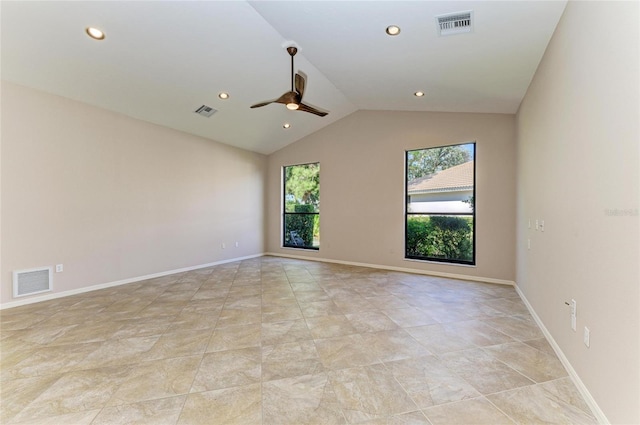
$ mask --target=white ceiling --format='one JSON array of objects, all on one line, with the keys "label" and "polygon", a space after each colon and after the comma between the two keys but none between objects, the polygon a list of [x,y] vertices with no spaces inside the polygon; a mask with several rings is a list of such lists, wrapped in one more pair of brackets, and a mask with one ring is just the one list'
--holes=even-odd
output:
[{"label": "white ceiling", "polygon": [[[0,70],[2,79],[94,105],[154,123],[267,155],[360,109],[432,111],[515,113],[564,9],[566,1],[533,1],[204,1],[6,2],[0,3],[1,27],[1,55]],[[326,118],[287,109],[280,103],[250,110],[249,105],[278,97],[290,88],[290,59],[284,48],[292,41],[300,48],[295,65],[308,76],[304,102],[331,111]],[[437,34],[435,15],[465,10],[474,10],[474,32],[439,38]],[[86,26],[97,26],[107,34],[104,41],[94,41],[84,34]],[[204,103],[219,110],[209,119],[192,112]],[[383,30],[392,23],[402,27],[401,35],[389,38]],[[230,93],[231,98],[223,102],[216,96],[222,90]],[[422,99],[412,95],[417,89],[427,93]],[[281,124],[291,122],[291,128],[285,131]]]}]

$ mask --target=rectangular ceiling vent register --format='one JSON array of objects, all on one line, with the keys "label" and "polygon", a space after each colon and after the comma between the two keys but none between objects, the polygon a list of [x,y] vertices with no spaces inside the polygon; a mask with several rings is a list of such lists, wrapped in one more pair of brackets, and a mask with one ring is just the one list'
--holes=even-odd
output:
[{"label": "rectangular ceiling vent register", "polygon": [[13,294],[14,298],[23,296],[36,294],[53,290],[52,289],[52,267],[46,267],[42,268],[18,271],[13,271]]},{"label": "rectangular ceiling vent register", "polygon": [[436,16],[436,20],[438,25],[438,31],[440,36],[452,35],[462,33],[468,33],[472,31],[473,25],[473,11],[463,11]]},{"label": "rectangular ceiling vent register", "polygon": [[196,113],[203,116],[208,118],[212,116],[213,114],[217,112],[217,110],[211,107],[206,105],[202,105],[194,111]]}]

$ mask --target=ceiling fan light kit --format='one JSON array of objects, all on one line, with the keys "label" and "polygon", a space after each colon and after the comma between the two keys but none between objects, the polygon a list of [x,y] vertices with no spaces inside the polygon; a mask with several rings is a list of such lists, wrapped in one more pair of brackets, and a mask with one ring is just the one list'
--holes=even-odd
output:
[{"label": "ceiling fan light kit", "polygon": [[306,84],[306,79],[304,75],[300,73],[294,73],[294,57],[296,54],[298,49],[292,45],[286,49],[291,57],[291,90],[285,93],[278,98],[273,100],[258,103],[251,106],[251,108],[263,107],[272,103],[277,103],[284,104],[288,110],[297,110],[310,113],[322,117],[326,116],[329,113],[303,103],[302,102],[302,97],[303,97]]}]

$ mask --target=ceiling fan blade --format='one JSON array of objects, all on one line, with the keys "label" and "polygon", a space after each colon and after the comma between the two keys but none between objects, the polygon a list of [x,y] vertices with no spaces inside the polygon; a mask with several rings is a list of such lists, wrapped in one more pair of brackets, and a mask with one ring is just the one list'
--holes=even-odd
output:
[{"label": "ceiling fan blade", "polygon": [[278,100],[269,100],[271,101],[267,101],[255,104],[251,106],[249,107],[251,108],[255,108],[262,107],[268,105],[277,101]]},{"label": "ceiling fan blade", "polygon": [[306,77],[303,73],[299,72],[295,74],[295,87],[296,91],[299,93],[301,100],[303,96],[306,84]]},{"label": "ceiling fan blade", "polygon": [[302,111],[311,113],[319,116],[322,117],[326,116],[329,113],[317,109],[303,103],[300,103],[299,106],[298,111]]},{"label": "ceiling fan blade", "polygon": [[295,93],[293,92],[286,92],[273,102],[284,104],[286,104],[285,105],[292,102],[295,103]]}]

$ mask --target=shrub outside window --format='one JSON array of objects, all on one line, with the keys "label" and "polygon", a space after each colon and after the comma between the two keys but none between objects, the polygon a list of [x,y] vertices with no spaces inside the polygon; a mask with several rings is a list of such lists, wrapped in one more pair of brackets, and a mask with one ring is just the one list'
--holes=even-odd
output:
[{"label": "shrub outside window", "polygon": [[320,167],[319,163],[283,166],[283,247],[319,250],[320,242],[320,209],[320,186],[319,182],[320,174]]},{"label": "shrub outside window", "polygon": [[475,265],[475,142],[455,145],[406,151],[406,182],[405,187],[406,203],[405,226],[405,258],[453,263]]}]

